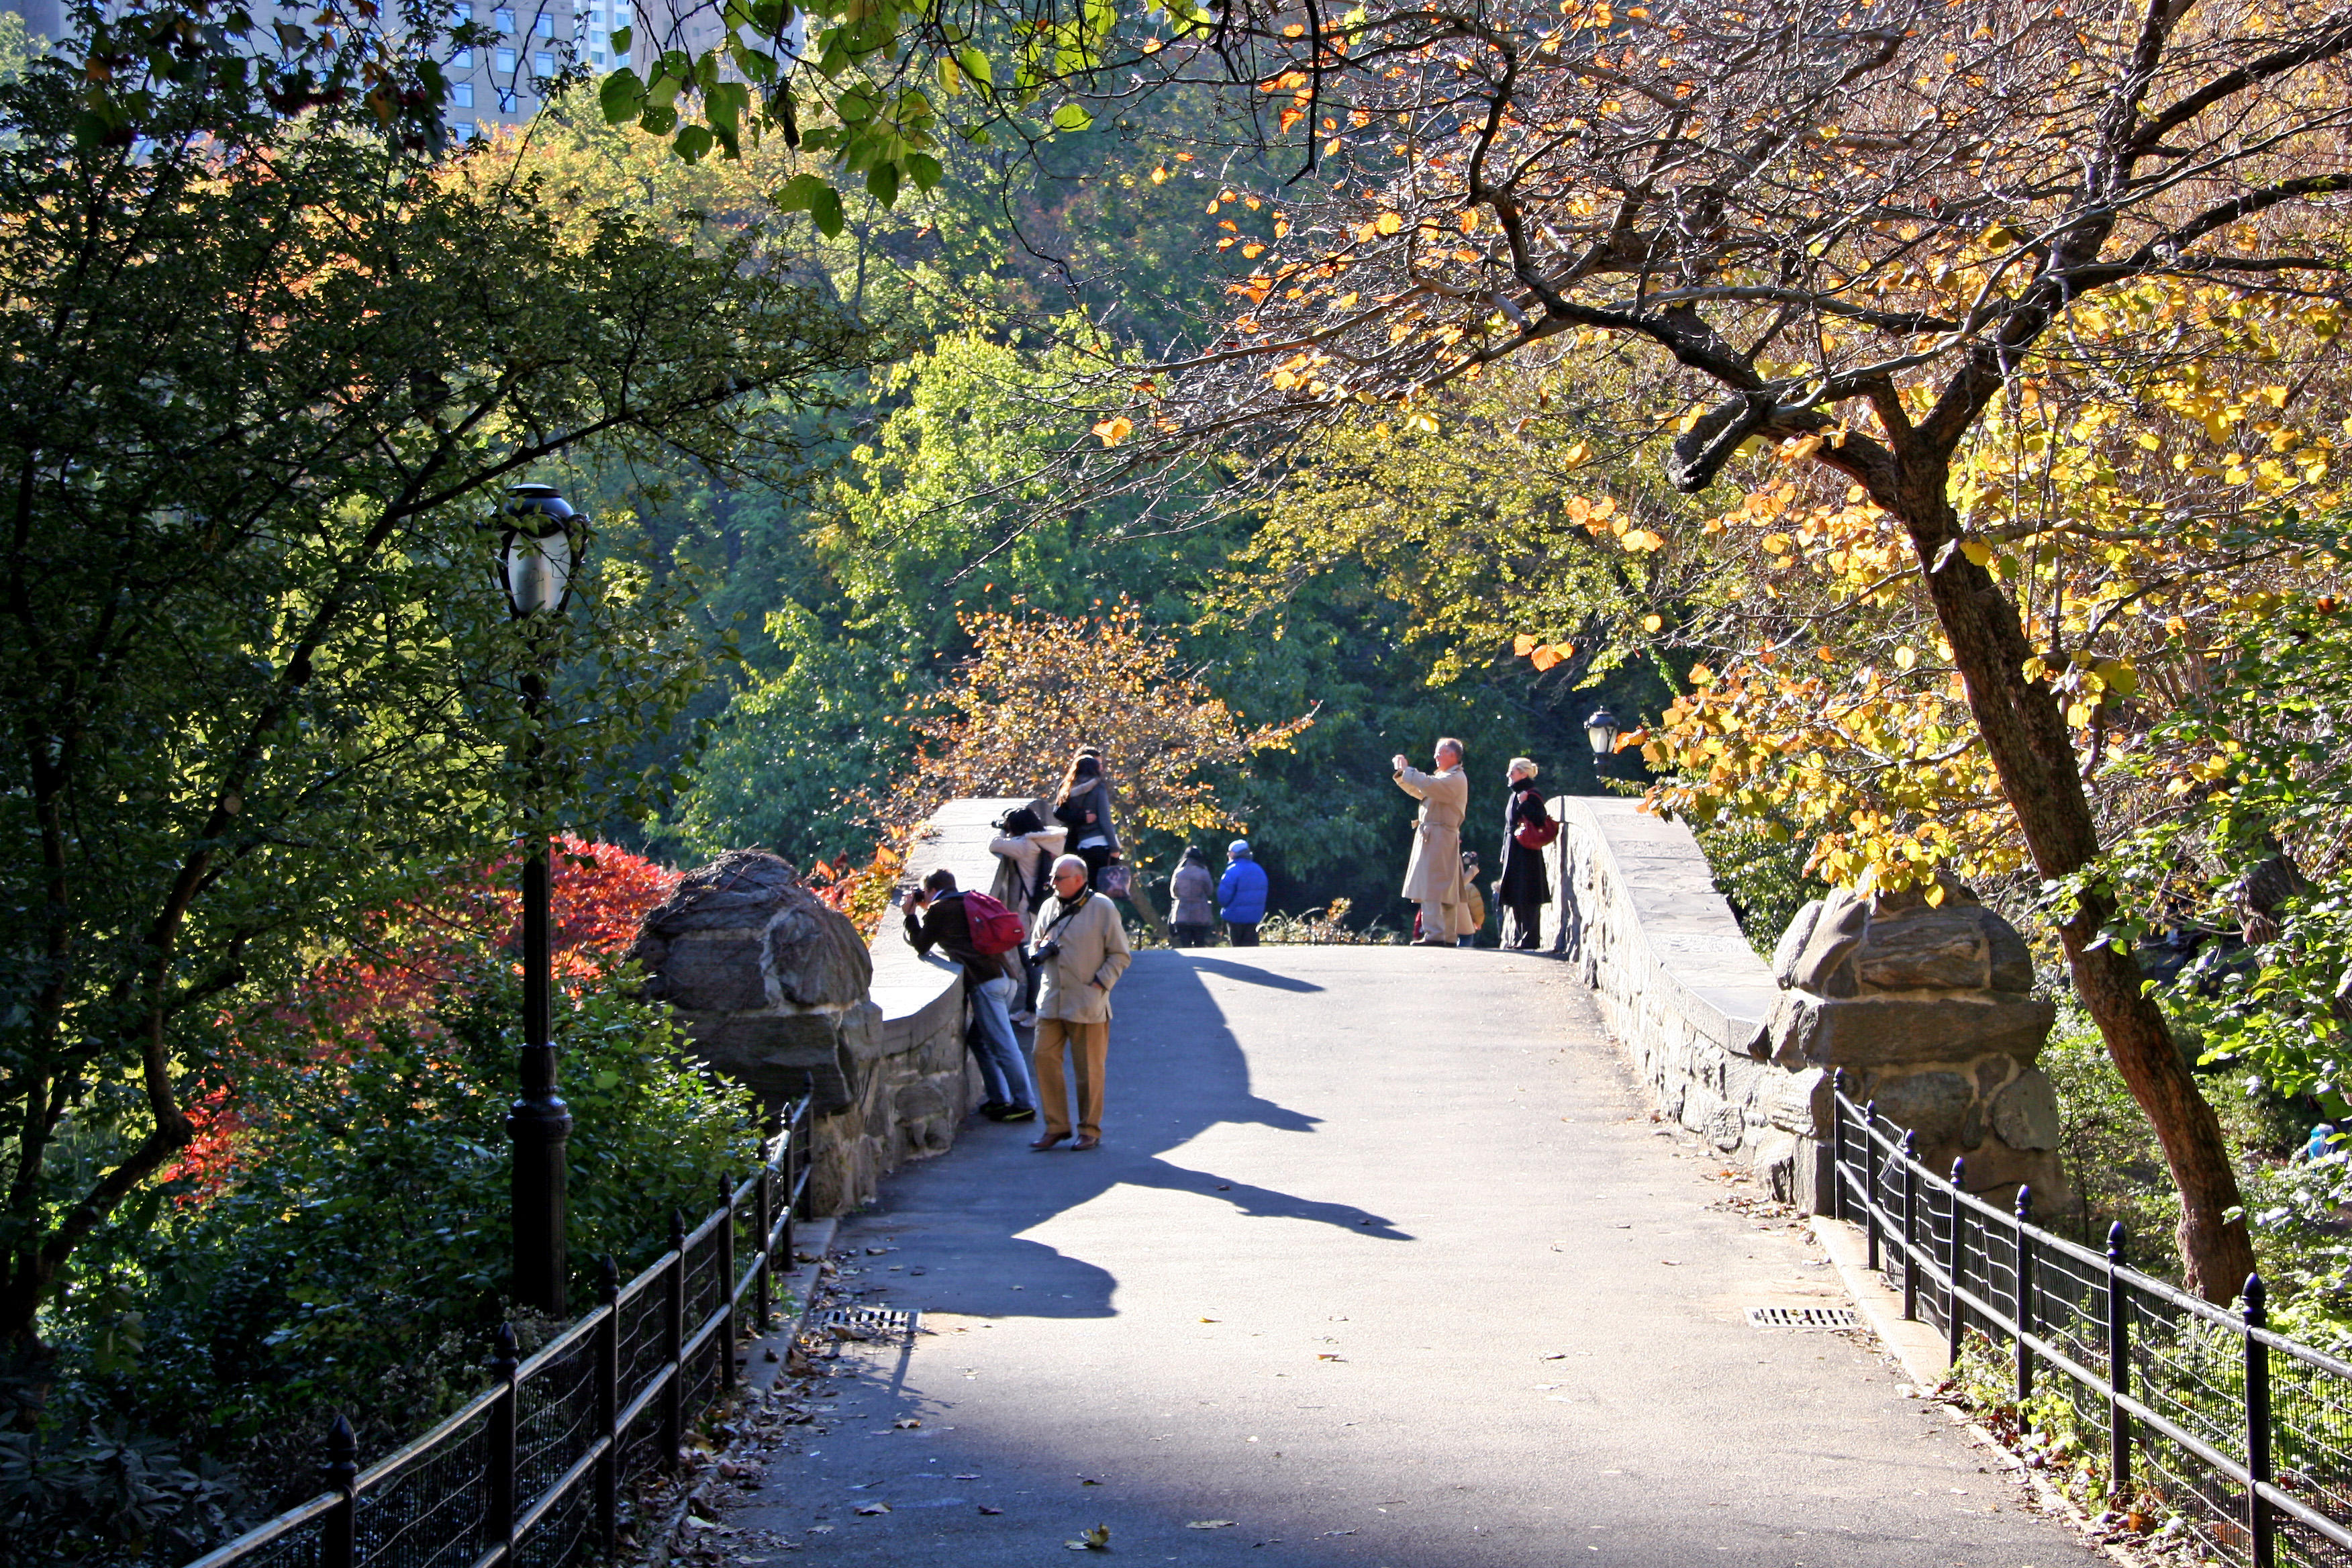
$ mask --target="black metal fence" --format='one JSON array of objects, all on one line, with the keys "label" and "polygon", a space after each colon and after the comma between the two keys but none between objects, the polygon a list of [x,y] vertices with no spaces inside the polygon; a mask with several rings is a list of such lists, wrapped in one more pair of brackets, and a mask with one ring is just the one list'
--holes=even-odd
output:
[{"label": "black metal fence", "polygon": [[1901,1291],[1906,1319],[1923,1318],[1943,1331],[1955,1363],[1971,1330],[2009,1350],[2019,1411],[2067,1417],[2102,1450],[2111,1496],[2126,1504],[2152,1492],[2216,1555],[2263,1568],[2283,1563],[2352,1568],[2352,1366],[2266,1328],[2263,1287],[2258,1275],[2247,1279],[2240,1311],[2220,1309],[2126,1266],[2122,1226],[2112,1227],[2104,1255],[2032,1225],[2032,1191],[2021,1187],[2009,1211],[1966,1193],[1964,1161],[1946,1179],[1917,1162],[1915,1135],[1851,1100],[1841,1070],[1832,1129],[1835,1216],[1864,1226],[1869,1264]]},{"label": "black metal fence", "polygon": [[635,1279],[622,1284],[608,1260],[598,1306],[527,1359],[518,1359],[510,1328],[499,1329],[491,1386],[415,1441],[362,1471],[350,1425],[340,1414],[331,1429],[322,1493],[189,1564],[194,1568],[556,1568],[617,1545],[623,1489],[653,1468],[673,1467],[690,1421],[734,1384],[734,1347],[743,1329],[770,1321],[776,1258],[791,1259],[794,1220],[808,1177],[809,1101],[795,1105],[755,1170],[740,1183],[720,1179],[719,1206],[691,1230],[674,1214],[668,1250]]}]

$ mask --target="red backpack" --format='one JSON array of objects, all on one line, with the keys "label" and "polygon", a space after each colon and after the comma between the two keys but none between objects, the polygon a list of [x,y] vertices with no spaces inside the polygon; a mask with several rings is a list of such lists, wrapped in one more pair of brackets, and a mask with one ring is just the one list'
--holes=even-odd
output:
[{"label": "red backpack", "polygon": [[1027,935],[1023,919],[991,896],[973,891],[963,894],[962,900],[973,948],[982,955],[993,956],[1007,952],[1022,945]]}]

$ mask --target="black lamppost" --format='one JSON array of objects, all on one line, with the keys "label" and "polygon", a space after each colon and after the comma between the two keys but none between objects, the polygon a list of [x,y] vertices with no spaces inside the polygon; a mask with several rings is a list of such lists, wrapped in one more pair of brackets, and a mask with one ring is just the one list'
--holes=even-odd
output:
[{"label": "black lamppost", "polygon": [[1605,777],[1605,761],[1612,752],[1621,730],[1618,721],[1611,711],[1604,706],[1596,710],[1586,721],[1587,735],[1595,758],[1596,777]]},{"label": "black lamppost", "polygon": [[[557,1062],[551,1037],[551,942],[550,847],[543,819],[529,824],[523,868],[524,1037],[519,1064],[520,1093],[505,1123],[512,1142],[511,1189],[514,1296],[519,1303],[560,1317],[567,1312],[566,1145],[573,1120],[557,1090]],[[513,486],[499,518],[499,576],[512,616],[531,647],[521,681],[527,715],[533,721],[526,745],[534,816],[540,810],[538,715],[548,695],[543,656],[546,631],[567,606],[583,540],[584,524],[551,485]]]}]

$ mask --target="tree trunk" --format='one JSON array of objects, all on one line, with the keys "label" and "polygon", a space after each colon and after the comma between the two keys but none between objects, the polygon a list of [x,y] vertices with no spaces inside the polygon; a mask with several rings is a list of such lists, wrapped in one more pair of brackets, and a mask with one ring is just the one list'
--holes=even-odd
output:
[{"label": "tree trunk", "polygon": [[1173,946],[1174,942],[1171,931],[1150,895],[1144,876],[1139,868],[1129,865],[1130,873],[1129,900],[1142,916],[1149,926],[1161,942]]},{"label": "tree trunk", "polygon": [[[1905,522],[1915,545],[1930,596],[1967,689],[1968,700],[2024,839],[2044,879],[2067,879],[2095,865],[2101,846],[2057,692],[2022,671],[2033,654],[2013,604],[1985,569],[1951,546],[1960,533],[1948,500],[1944,464],[1897,461],[1893,493],[1874,497]],[[2184,1205],[2177,1239],[2189,1289],[2210,1300],[2227,1303],[2255,1267],[2237,1182],[2218,1121],[2182,1059],[2136,960],[2099,937],[2116,905],[2095,887],[2076,896],[2072,913],[2059,927],[2078,996],[2097,1026],[2116,1066],[2156,1131]]]}]

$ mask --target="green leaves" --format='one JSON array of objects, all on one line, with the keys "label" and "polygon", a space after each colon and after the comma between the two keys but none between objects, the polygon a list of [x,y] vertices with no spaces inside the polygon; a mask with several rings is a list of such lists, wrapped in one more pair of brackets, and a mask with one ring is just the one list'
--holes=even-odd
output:
[{"label": "green leaves", "polygon": [[598,88],[600,108],[607,123],[619,124],[638,117],[643,110],[646,100],[646,87],[633,70],[625,68],[607,76]]},{"label": "green leaves", "polygon": [[792,177],[776,194],[772,200],[779,212],[808,211],[819,231],[828,238],[836,237],[844,230],[845,219],[840,195],[828,182],[814,174],[803,173]]}]

